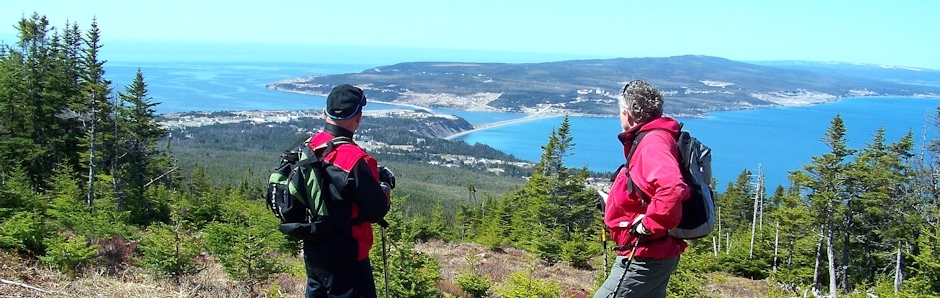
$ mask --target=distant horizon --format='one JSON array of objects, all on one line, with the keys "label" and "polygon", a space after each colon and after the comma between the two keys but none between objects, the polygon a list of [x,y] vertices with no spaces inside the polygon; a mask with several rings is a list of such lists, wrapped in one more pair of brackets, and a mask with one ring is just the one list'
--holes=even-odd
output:
[{"label": "distant horizon", "polygon": [[[363,65],[380,66],[411,62],[457,62],[480,63],[542,63],[574,60],[656,58],[661,58],[691,55],[696,56],[710,56],[750,64],[760,64],[772,62],[807,62],[812,63],[875,66],[885,66],[923,70],[940,71],[939,69],[906,65],[892,65],[876,63],[863,63],[843,61],[822,61],[791,59],[769,60],[739,60],[727,57],[690,53],[682,55],[649,56],[635,57],[592,55],[562,53],[549,53],[454,49],[384,46],[351,46],[327,45],[232,42],[199,42],[189,41],[163,42],[128,40],[103,42],[102,58],[114,63],[189,62],[301,63]],[[220,47],[238,47],[237,49],[218,51]],[[0,36],[0,41],[9,45],[5,37]]]},{"label": "distant horizon", "polygon": [[[789,59],[769,60],[742,60],[726,57],[692,53],[680,55],[646,56],[638,57],[594,55],[563,53],[549,53],[461,49],[379,46],[320,45],[314,44],[290,44],[266,42],[177,41],[176,41],[103,40],[102,59],[116,63],[179,63],[196,62],[249,63],[301,63],[363,65],[380,66],[410,62],[457,62],[480,63],[540,63],[576,60],[607,59],[660,58],[690,55],[716,57],[749,64],[763,64],[775,62],[800,62],[872,66],[884,66],[932,71],[940,71],[940,67],[936,68],[878,63]],[[14,36],[0,34],[0,44],[13,46],[18,39]],[[238,47],[237,49],[219,51],[219,47],[223,48]]]}]

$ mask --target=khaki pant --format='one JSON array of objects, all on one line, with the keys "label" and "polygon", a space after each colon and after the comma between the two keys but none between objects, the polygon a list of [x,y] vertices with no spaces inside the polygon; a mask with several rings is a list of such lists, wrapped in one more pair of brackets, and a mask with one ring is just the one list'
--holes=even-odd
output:
[{"label": "khaki pant", "polygon": [[[625,266],[627,262],[627,257],[622,256],[618,256],[608,277],[593,297],[596,298],[615,298],[666,297],[667,289],[667,285],[671,274],[677,268],[679,257],[669,258],[657,260],[646,258],[636,258],[631,262],[630,267],[624,275]],[[612,295],[620,282],[619,292],[616,296]]]}]

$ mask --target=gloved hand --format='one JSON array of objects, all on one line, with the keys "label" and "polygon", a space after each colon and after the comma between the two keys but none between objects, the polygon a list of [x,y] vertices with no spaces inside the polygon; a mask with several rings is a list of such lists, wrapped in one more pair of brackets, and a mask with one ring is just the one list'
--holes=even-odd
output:
[{"label": "gloved hand", "polygon": [[633,221],[631,225],[630,233],[636,235],[649,235],[652,233],[642,224],[642,220],[645,216],[645,214],[639,214]]},{"label": "gloved hand", "polygon": [[396,185],[394,173],[389,169],[388,168],[383,166],[379,166],[378,168],[379,174],[379,180],[384,183],[387,184],[390,189],[394,189]]}]

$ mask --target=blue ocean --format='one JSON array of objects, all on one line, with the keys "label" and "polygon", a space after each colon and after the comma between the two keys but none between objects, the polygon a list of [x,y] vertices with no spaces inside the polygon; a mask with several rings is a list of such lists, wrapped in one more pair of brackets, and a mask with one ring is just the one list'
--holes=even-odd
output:
[{"label": "blue ocean", "polygon": [[[885,128],[887,143],[895,142],[909,132],[913,133],[920,149],[924,139],[936,139],[936,130],[930,117],[940,105],[940,99],[906,98],[849,98],[832,103],[800,107],[765,108],[750,110],[715,112],[706,118],[682,118],[685,127],[713,149],[713,171],[721,190],[745,170],[763,173],[768,186],[789,185],[787,174],[811,162],[811,157],[821,155],[829,150],[821,140],[834,117],[840,114],[848,130],[847,137],[852,148],[860,149],[870,142],[878,127]],[[123,90],[140,68],[148,85],[149,94],[158,105],[157,112],[298,109],[321,109],[324,103],[324,97],[276,91],[265,88],[267,83],[304,76],[359,72],[376,65],[310,63],[186,62],[118,63],[110,62],[106,66],[106,77],[112,81],[115,90]],[[624,160],[622,149],[616,137],[620,129],[618,118],[571,117],[570,122],[575,144],[573,154],[565,159],[566,165],[572,167],[586,166],[594,172],[614,171]],[[466,135],[460,138],[469,143],[483,143],[523,159],[537,161],[551,131],[560,125],[563,117],[552,117],[495,127]],[[477,124],[520,118],[525,115],[511,113],[469,112],[435,108],[438,113],[455,114]],[[401,108],[393,105],[370,102],[366,109]]]},{"label": "blue ocean", "polygon": [[[853,148],[860,149],[870,143],[878,128],[884,128],[887,143],[897,142],[909,132],[913,133],[916,142],[921,146],[924,138],[935,139],[937,132],[927,115],[933,115],[940,104],[940,99],[904,98],[850,98],[827,104],[799,107],[767,108],[713,113],[707,118],[679,118],[684,127],[713,150],[713,173],[722,190],[745,170],[763,173],[768,187],[779,185],[789,186],[787,175],[789,171],[800,170],[804,164],[809,164],[813,157],[830,151],[822,140],[834,117],[840,115],[846,126],[848,143]],[[619,118],[571,117],[570,122],[575,144],[574,154],[565,160],[567,166],[585,166],[594,171],[612,171],[625,161],[622,148],[616,137],[620,130]],[[524,159],[537,160],[542,152],[538,146],[547,143],[549,134],[560,125],[562,118],[556,117],[532,121],[473,133],[462,138],[469,143],[484,143]]]}]

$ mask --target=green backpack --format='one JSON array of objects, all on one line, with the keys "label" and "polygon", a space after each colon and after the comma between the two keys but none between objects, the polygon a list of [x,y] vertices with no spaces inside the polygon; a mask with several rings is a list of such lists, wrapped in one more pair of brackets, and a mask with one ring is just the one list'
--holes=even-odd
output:
[{"label": "green backpack", "polygon": [[329,191],[329,178],[325,171],[326,164],[322,158],[341,144],[355,144],[349,137],[337,137],[328,142],[313,149],[308,145],[312,138],[306,139],[302,144],[283,153],[277,166],[270,174],[266,201],[276,217],[280,219],[279,230],[297,240],[315,241],[325,239],[330,236],[333,226],[330,216],[328,200],[323,199],[323,191]]}]

